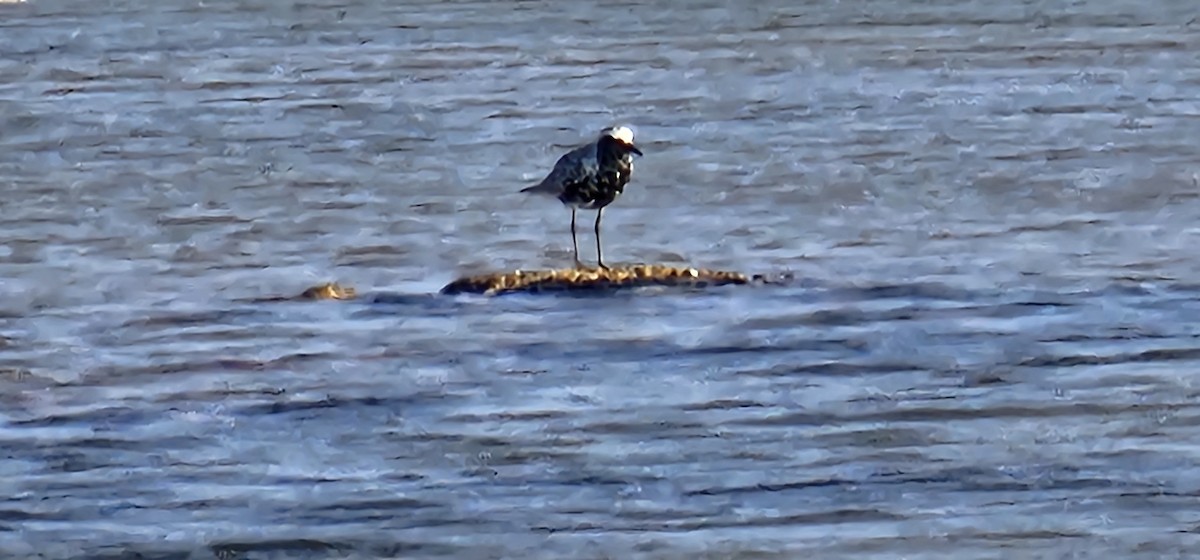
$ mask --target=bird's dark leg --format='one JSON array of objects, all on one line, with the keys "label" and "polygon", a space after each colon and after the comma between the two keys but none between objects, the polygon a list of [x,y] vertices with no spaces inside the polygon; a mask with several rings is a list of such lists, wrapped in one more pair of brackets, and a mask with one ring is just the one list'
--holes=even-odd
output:
[{"label": "bird's dark leg", "polygon": [[597,210],[597,215],[595,223],[595,230],[597,254],[597,261],[600,268],[605,269],[609,268],[603,263],[601,250],[600,227],[603,207],[602,207]]},{"label": "bird's dark leg", "polygon": [[572,216],[571,223],[571,230],[574,255],[574,260],[576,268],[582,268],[582,264],[579,258],[579,254],[577,242],[576,229],[576,208],[571,206],[571,212]]}]

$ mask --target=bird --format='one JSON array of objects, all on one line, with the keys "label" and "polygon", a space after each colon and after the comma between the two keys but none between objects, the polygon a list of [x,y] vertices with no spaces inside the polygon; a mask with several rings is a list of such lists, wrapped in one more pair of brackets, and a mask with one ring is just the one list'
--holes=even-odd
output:
[{"label": "bird", "polygon": [[633,154],[643,156],[642,152],[634,143],[634,132],[629,126],[619,125],[606,127],[601,130],[596,140],[573,149],[559,158],[550,172],[537,184],[524,188],[519,192],[554,196],[571,210],[571,228],[575,265],[581,269],[576,232],[576,212],[580,209],[597,211],[594,229],[596,238],[597,262],[600,268],[609,269],[603,262],[601,249],[600,228],[603,209],[613,202],[620,196],[631,179],[633,170]]}]

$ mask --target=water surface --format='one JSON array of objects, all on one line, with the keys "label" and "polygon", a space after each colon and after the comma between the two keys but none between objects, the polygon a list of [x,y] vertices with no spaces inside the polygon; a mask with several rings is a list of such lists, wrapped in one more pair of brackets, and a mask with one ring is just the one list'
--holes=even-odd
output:
[{"label": "water surface", "polygon": [[[35,1],[0,6],[0,432],[0,552],[11,558],[307,558],[352,557],[457,558],[847,558],[1182,557],[1197,546],[1197,349],[1200,97],[1199,26],[1191,2],[756,2],[487,2]],[[368,293],[430,294],[461,273],[566,265],[570,260],[569,213],[553,201],[520,195],[566,150],[613,122],[632,124],[644,153],[627,194],[605,213],[605,259],[795,273],[792,286],[624,294],[614,297],[409,298],[391,305],[358,302],[252,303],[245,298],[288,294],[333,279]]]}]

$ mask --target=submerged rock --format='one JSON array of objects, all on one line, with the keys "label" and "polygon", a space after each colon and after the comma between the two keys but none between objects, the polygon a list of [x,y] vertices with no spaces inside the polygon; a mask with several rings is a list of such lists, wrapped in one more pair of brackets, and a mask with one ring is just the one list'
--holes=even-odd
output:
[{"label": "submerged rock", "polygon": [[729,271],[642,264],[630,266],[607,268],[575,268],[493,273],[466,277],[455,280],[441,290],[442,294],[469,293],[491,295],[516,292],[573,291],[594,291],[651,286],[702,287],[732,284],[749,284],[753,279],[745,274]]}]

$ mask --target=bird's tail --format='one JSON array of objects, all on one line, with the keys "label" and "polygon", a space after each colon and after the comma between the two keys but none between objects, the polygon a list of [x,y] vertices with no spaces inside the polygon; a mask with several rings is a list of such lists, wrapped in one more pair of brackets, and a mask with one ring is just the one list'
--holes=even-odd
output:
[{"label": "bird's tail", "polygon": [[525,193],[539,193],[550,194],[555,190],[544,181],[539,183],[526,187],[520,190],[520,192]]}]

